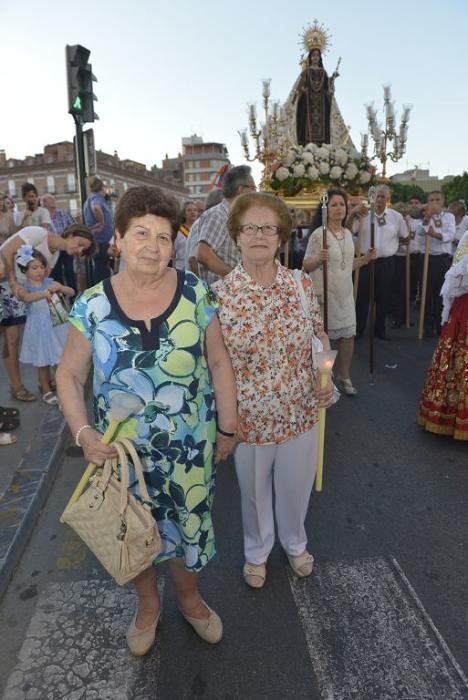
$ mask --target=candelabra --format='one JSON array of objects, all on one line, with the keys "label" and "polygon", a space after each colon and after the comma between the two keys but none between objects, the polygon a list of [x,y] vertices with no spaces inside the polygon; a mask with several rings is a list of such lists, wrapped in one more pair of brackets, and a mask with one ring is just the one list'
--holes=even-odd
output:
[{"label": "candelabra", "polygon": [[[257,160],[264,166],[261,183],[261,190],[271,190],[270,183],[272,175],[272,165],[275,159],[281,158],[288,146],[286,116],[280,102],[270,100],[270,87],[271,79],[262,79],[262,90],[264,117],[264,122],[257,123],[257,112],[255,103],[248,103],[249,127],[238,131],[240,137],[245,159],[250,162]],[[253,142],[254,150],[251,156],[249,144],[249,133]]]},{"label": "candelabra", "polygon": [[[403,109],[400,126],[398,132],[395,127],[396,121],[396,117],[394,103],[391,99],[391,94],[390,85],[384,85],[384,105],[385,121],[383,126],[377,119],[377,111],[372,103],[366,105],[366,110],[369,129],[373,142],[374,150],[373,156],[379,159],[382,165],[382,176],[386,177],[386,165],[388,158],[395,162],[401,159],[406,150],[407,136],[411,105],[403,105]],[[367,157],[367,151],[369,143],[368,134],[364,132],[361,136],[361,149],[364,156]]]}]

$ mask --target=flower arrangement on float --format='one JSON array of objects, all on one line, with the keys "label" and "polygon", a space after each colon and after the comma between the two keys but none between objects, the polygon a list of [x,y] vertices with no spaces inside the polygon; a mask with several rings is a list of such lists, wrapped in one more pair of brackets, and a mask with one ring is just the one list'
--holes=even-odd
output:
[{"label": "flower arrangement on float", "polygon": [[357,191],[363,186],[368,186],[374,183],[376,170],[365,155],[354,148],[346,145],[338,146],[327,144],[318,145],[311,143],[304,146],[290,146],[282,160],[275,160],[272,165],[272,173],[271,186],[273,190],[281,190],[288,196],[293,196],[305,188],[339,186],[351,191]]}]

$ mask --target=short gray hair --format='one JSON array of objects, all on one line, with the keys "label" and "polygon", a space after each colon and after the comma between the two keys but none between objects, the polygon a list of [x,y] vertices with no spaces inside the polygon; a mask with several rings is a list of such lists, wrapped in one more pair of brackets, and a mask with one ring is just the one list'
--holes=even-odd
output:
[{"label": "short gray hair", "polygon": [[215,188],[208,193],[205,204],[205,208],[208,209],[220,203],[224,197],[222,189],[218,188]]},{"label": "short gray hair", "polygon": [[391,196],[391,190],[389,186],[385,184],[379,184],[376,188],[376,192],[384,190],[387,196],[387,197]]},{"label": "short gray hair", "polygon": [[251,167],[247,165],[242,165],[231,168],[224,177],[222,189],[224,197],[231,199],[237,195],[239,187],[247,184],[247,180],[251,175]]}]

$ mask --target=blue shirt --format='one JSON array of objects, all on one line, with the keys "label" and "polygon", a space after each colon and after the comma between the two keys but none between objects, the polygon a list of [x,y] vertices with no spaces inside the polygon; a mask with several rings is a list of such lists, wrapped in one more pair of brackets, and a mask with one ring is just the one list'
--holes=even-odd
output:
[{"label": "blue shirt", "polygon": [[64,230],[69,226],[74,224],[75,222],[71,214],[67,212],[62,209],[56,209],[54,214],[51,216],[54,232],[59,235],[62,235]]},{"label": "blue shirt", "polygon": [[97,243],[108,243],[113,235],[112,215],[104,196],[100,194],[92,194],[86,199],[84,210],[84,220],[86,225],[92,229],[98,222],[92,209],[94,205],[100,206],[104,217],[104,229],[97,234],[92,231]]}]

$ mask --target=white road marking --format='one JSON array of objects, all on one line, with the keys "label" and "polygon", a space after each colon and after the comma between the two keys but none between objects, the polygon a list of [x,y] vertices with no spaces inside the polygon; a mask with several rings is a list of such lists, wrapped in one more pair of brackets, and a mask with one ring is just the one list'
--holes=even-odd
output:
[{"label": "white road marking", "polygon": [[[76,582],[54,583],[47,586],[39,600],[21,648],[18,663],[9,678],[3,698],[7,700],[25,700],[31,698],[42,700],[92,700],[156,700],[158,686],[160,657],[159,642],[144,660],[133,658],[127,648],[125,635],[136,605],[136,598],[131,586],[123,588],[117,586],[113,581],[96,579]],[[162,602],[164,581],[160,579],[159,590]]]},{"label": "white road marking", "polygon": [[349,563],[326,563],[318,565],[311,578],[302,580],[289,573],[289,581],[304,631],[312,664],[323,700],[466,700],[468,696],[468,682],[463,672],[396,561],[391,564],[380,558]]}]

